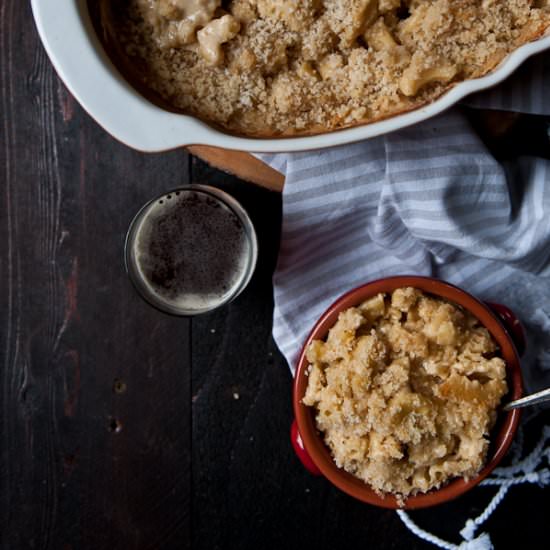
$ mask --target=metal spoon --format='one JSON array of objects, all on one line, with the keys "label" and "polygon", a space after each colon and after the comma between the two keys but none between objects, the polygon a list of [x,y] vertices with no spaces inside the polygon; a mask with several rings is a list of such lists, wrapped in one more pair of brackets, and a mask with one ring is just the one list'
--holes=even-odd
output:
[{"label": "metal spoon", "polygon": [[514,409],[526,407],[532,405],[550,401],[550,388],[548,388],[529,395],[519,399],[512,401],[504,406],[502,410],[507,411]]}]

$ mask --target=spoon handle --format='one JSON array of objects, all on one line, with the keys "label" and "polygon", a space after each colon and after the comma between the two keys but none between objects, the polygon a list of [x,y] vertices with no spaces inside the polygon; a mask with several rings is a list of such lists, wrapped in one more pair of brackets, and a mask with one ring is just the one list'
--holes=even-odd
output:
[{"label": "spoon handle", "polygon": [[503,407],[503,411],[508,411],[514,409],[521,408],[532,405],[545,402],[550,401],[550,388],[534,393],[520,399],[515,400],[509,403]]}]

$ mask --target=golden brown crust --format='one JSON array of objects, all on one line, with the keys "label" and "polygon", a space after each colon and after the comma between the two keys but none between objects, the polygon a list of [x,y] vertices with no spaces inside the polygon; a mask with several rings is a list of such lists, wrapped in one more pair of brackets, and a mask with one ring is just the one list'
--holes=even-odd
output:
[{"label": "golden brown crust", "polygon": [[[190,114],[229,134],[266,139],[315,135],[376,122],[415,110],[434,101],[459,82],[488,74],[514,49],[543,35],[550,26],[550,8],[534,8],[529,0],[404,0],[409,12],[403,18],[401,3],[390,0],[280,0],[233,0],[223,5],[240,25],[240,31],[221,43],[219,61],[213,64],[202,57],[197,44],[191,43],[166,45],[175,39],[170,32],[181,22],[186,23],[184,13],[172,7],[181,5],[183,0],[98,0],[109,7],[103,14],[106,39],[126,77],[156,103],[173,111]],[[158,4],[165,11],[168,4],[172,19],[157,18],[153,26],[144,14],[144,5],[149,10]],[[217,10],[213,22],[221,21],[226,12]],[[185,0],[195,5],[202,0]],[[208,0],[209,10],[216,0]]]},{"label": "golden brown crust", "polygon": [[307,349],[308,381],[303,403],[314,408],[315,422],[337,465],[367,483],[378,493],[395,493],[401,503],[404,497],[438,487],[453,477],[475,475],[483,465],[488,447],[488,434],[495,421],[497,406],[507,390],[505,361],[497,355],[497,346],[488,331],[471,315],[452,303],[423,294],[420,290],[408,287],[397,289],[390,295],[380,293],[355,307],[344,310],[324,341],[314,340]]}]

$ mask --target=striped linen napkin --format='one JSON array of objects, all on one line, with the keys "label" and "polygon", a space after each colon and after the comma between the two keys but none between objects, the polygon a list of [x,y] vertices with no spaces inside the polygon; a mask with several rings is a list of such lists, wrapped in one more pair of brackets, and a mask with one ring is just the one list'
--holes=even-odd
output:
[{"label": "striped linen napkin", "polygon": [[[525,156],[509,162],[497,163],[458,107],[432,119],[398,132],[351,145],[319,151],[296,154],[262,155],[258,157],[286,175],[283,197],[283,221],[279,259],[274,278],[274,336],[292,371],[304,340],[319,316],[341,293],[379,277],[401,274],[431,275],[451,282],[485,300],[504,303],[514,310],[526,327],[529,353],[523,362],[527,388],[534,391],[550,383],[550,160]],[[469,106],[550,116],[550,54],[535,57],[500,87],[468,99]],[[518,452],[513,470],[497,473],[486,483],[501,487],[487,510],[491,513],[511,485],[522,479],[540,484],[549,481],[541,466],[545,453],[550,457],[550,428],[542,436],[538,459],[524,465]],[[465,524],[462,548],[492,548],[488,534],[474,539],[475,530],[489,516],[487,512]],[[405,512],[399,512],[405,524],[423,538],[445,548],[459,548],[419,529]]]}]

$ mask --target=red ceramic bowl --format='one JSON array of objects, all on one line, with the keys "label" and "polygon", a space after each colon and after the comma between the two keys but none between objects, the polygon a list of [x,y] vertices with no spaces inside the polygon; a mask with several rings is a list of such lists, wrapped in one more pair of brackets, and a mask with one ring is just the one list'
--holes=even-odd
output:
[{"label": "red ceramic bowl", "polygon": [[507,452],[516,432],[521,412],[516,410],[501,414],[491,434],[491,442],[485,466],[476,477],[468,480],[460,478],[451,481],[439,489],[407,498],[404,506],[400,507],[393,495],[380,496],[367,484],[336,466],[331,457],[330,452],[316,428],[313,408],[301,404],[307,385],[306,369],[309,365],[304,352],[312,340],[326,338],[329,329],[335,324],[340,312],[382,292],[387,293],[401,287],[414,287],[432,295],[454,302],[472,314],[486,327],[500,347],[501,355],[506,362],[509,393],[503,399],[508,401],[522,397],[522,380],[519,357],[525,345],[523,334],[520,323],[506,306],[481,302],[466,292],[448,283],[433,278],[414,276],[400,276],[382,279],[366,284],[347,293],[330,306],[317,322],[305,343],[298,360],[293,391],[293,401],[295,417],[291,432],[292,443],[297,454],[305,466],[311,473],[324,476],[337,487],[348,494],[364,502],[390,509],[416,509],[437,505],[455,498],[477,485],[494,469]]}]

